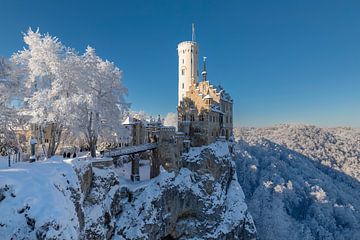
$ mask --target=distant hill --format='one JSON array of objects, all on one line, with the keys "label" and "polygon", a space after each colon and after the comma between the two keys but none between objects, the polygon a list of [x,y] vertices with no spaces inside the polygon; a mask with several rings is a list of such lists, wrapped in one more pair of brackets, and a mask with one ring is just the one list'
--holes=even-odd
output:
[{"label": "distant hill", "polygon": [[245,193],[249,209],[254,219],[260,239],[360,239],[360,130],[352,128],[322,128],[304,125],[279,125],[274,127],[260,128],[241,128],[236,131],[238,141],[236,162],[239,181]]}]

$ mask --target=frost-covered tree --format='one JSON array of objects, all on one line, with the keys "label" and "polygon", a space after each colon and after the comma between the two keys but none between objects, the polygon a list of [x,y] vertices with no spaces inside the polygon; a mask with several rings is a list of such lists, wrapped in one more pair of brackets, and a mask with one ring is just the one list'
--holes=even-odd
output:
[{"label": "frost-covered tree", "polygon": [[[116,139],[122,134],[120,122],[123,114],[127,109],[124,99],[127,89],[122,85],[121,72],[113,63],[103,60],[97,56],[93,48],[88,47],[83,55],[78,54],[75,50],[64,46],[58,39],[47,34],[41,34],[38,29],[35,33],[30,28],[24,38],[27,48],[13,55],[12,60],[27,72],[23,91],[26,95],[23,113],[31,117],[30,123],[35,125],[39,128],[38,139],[44,150],[44,154],[49,158],[54,155],[61,142],[61,137],[65,130],[74,137],[84,137],[91,150],[92,156],[95,156],[97,143],[99,138]],[[44,136],[45,130],[50,133],[49,143],[45,142]]]},{"label": "frost-covered tree", "polygon": [[131,111],[127,114],[130,116],[139,120],[144,121],[154,121],[155,118],[150,115],[149,114],[142,110],[138,111]]},{"label": "frost-covered tree", "polygon": [[176,128],[177,129],[178,122],[178,118],[176,113],[170,112],[166,115],[166,116],[164,120],[164,125],[167,126],[172,126]]},{"label": "frost-covered tree", "polygon": [[17,147],[17,142],[16,135],[14,131],[18,124],[20,120],[17,115],[17,110],[11,103],[15,96],[17,95],[18,91],[17,91],[19,83],[18,73],[14,66],[7,59],[0,57],[0,155],[6,154],[7,150]]},{"label": "frost-covered tree", "polygon": [[[72,55],[72,50],[64,46],[58,39],[47,34],[40,34],[38,29],[35,33],[30,28],[23,38],[27,48],[13,55],[12,60],[26,71],[27,74],[24,80],[25,83],[23,91],[26,95],[22,114],[30,116],[30,124],[35,124],[39,130],[38,137],[39,142],[42,146],[45,156],[50,157],[54,155],[60,143],[61,135],[67,123],[67,116],[69,112],[69,106],[72,102],[69,90],[74,91],[75,89],[69,86],[72,81],[72,76],[73,70],[70,60]],[[44,134],[46,128],[50,133],[49,143],[45,143]]]},{"label": "frost-covered tree", "polygon": [[273,127],[257,128],[241,128],[238,132],[239,141],[236,147],[236,161],[238,176],[246,197],[249,209],[255,221],[259,238],[268,239],[360,239],[360,201],[359,163],[360,159],[360,130],[352,128],[321,128],[313,126],[299,125],[281,125]]},{"label": "frost-covered tree", "polygon": [[79,134],[83,135],[90,148],[91,154],[94,158],[96,155],[96,145],[99,139],[106,138],[107,141],[116,139],[126,132],[120,122],[123,117],[124,113],[128,111],[128,104],[125,103],[124,97],[128,90],[123,86],[122,82],[121,71],[111,62],[104,60],[97,56],[93,48],[87,47],[85,54],[80,58],[81,78],[78,82],[79,84],[79,92],[76,98],[77,103],[74,113],[74,117],[76,118],[74,131],[76,128]]}]

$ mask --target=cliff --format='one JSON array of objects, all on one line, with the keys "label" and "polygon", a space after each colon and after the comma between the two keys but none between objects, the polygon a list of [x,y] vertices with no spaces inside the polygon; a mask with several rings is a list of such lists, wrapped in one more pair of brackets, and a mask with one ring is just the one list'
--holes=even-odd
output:
[{"label": "cliff", "polygon": [[52,160],[30,164],[19,164],[10,169],[0,169],[0,239],[7,239],[172,239],[254,239],[256,235],[255,226],[245,204],[245,198],[235,172],[235,166],[232,160],[226,142],[219,142],[208,146],[192,149],[189,153],[183,156],[182,167],[179,172],[168,172],[163,169],[159,177],[150,180],[134,183],[119,177],[115,167],[98,164],[94,165],[90,161],[78,160]]}]

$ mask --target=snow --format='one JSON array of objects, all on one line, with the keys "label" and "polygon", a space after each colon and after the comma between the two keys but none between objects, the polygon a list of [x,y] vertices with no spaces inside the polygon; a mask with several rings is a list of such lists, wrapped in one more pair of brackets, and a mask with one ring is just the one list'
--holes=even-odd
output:
[{"label": "snow", "polygon": [[243,128],[238,130],[237,159],[236,163],[239,181],[244,191],[250,212],[254,219],[260,239],[344,239],[360,239],[360,183],[359,179],[360,159],[360,134],[357,129],[347,128],[319,128],[314,126],[300,125],[280,125],[275,127],[261,128]]},{"label": "snow", "polygon": [[210,149],[210,151],[211,151],[219,157],[223,157],[227,155],[229,155],[229,149],[228,145],[226,141],[217,141],[214,143],[210,144],[206,146],[198,147],[191,147],[188,153],[184,153],[184,156],[187,157],[188,161],[198,161],[198,158],[201,152],[205,149]]},{"label": "snow", "polygon": [[133,118],[130,116],[126,117],[126,118],[123,122],[122,124],[125,125],[130,125],[134,124]]},{"label": "snow", "polygon": [[[140,181],[150,180],[150,161],[148,160],[140,159],[140,164],[139,171]],[[120,177],[124,179],[129,180],[131,175],[131,161],[125,163],[121,166],[114,169],[114,170],[118,175]]]},{"label": "snow", "polygon": [[324,165],[344,172],[356,178],[360,181],[360,129],[342,127],[334,128],[320,128],[315,126],[298,124],[296,125],[283,124],[272,127],[264,128],[242,128],[237,133],[239,139],[240,136],[247,139],[256,136],[265,138],[302,154],[319,162]]},{"label": "snow", "polygon": [[[0,204],[0,222],[3,227],[0,227],[0,239],[7,239],[9,236],[18,235],[20,239],[22,235],[26,233],[28,226],[26,220],[26,216],[30,219],[35,219],[35,227],[37,228],[55,220],[60,229],[56,234],[63,232],[62,237],[66,239],[76,238],[79,228],[76,213],[71,198],[71,193],[69,187],[79,191],[79,185],[77,177],[74,171],[72,162],[67,163],[59,159],[52,159],[40,162],[30,163],[18,163],[9,168],[3,164],[5,158],[1,158],[0,173],[0,189],[10,189],[4,193],[5,197]],[[34,230],[29,237],[35,239],[35,235]]]},{"label": "snow", "polygon": [[169,112],[166,116],[164,120],[164,126],[171,126],[175,127],[176,130],[178,126],[178,118],[177,113]]}]

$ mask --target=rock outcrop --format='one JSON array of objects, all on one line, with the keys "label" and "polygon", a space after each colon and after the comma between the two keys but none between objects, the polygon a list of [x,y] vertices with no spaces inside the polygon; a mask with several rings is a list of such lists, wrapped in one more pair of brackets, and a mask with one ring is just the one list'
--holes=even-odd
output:
[{"label": "rock outcrop", "polygon": [[192,149],[189,154],[183,155],[183,166],[177,175],[173,172],[167,172],[163,170],[160,176],[149,183],[133,190],[128,190],[128,196],[123,202],[124,210],[117,222],[118,227],[116,234],[125,239],[189,239],[193,238],[202,239],[252,239],[256,237],[255,227],[244,200],[244,195],[237,180],[234,163],[231,159],[226,143],[218,143],[205,147]]}]

